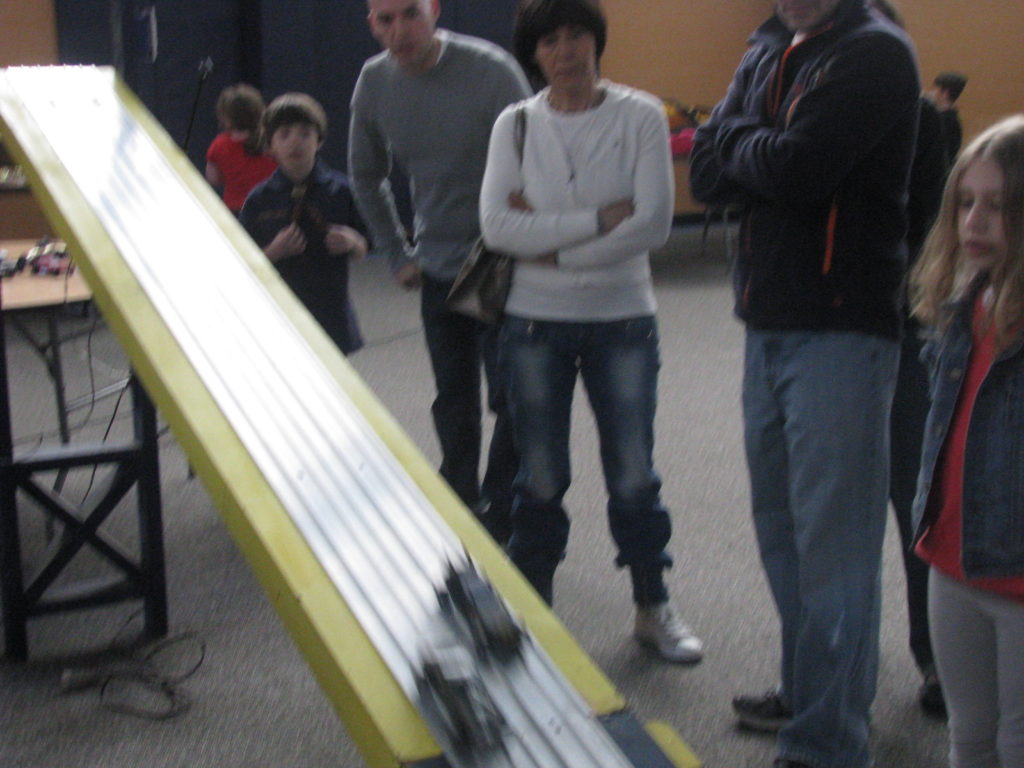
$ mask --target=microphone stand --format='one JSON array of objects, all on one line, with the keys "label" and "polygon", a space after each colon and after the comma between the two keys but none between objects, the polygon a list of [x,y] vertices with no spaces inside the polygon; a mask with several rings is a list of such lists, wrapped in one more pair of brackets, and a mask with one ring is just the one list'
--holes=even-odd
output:
[{"label": "microphone stand", "polygon": [[199,80],[182,148],[187,155],[193,127],[203,87],[214,67],[213,60],[208,56],[199,63]]}]

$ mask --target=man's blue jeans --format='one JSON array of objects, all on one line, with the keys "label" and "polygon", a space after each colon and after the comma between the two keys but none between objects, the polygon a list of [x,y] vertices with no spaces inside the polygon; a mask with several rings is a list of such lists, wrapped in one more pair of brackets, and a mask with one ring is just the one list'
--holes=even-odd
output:
[{"label": "man's blue jeans", "polygon": [[[423,275],[421,310],[425,337],[436,385],[437,393],[432,406],[432,414],[442,453],[441,474],[464,503],[479,514],[486,511],[481,519],[496,539],[506,538],[512,498],[512,484],[518,465],[502,378],[498,369],[498,330],[448,309],[444,302],[453,282],[436,280]],[[481,364],[487,377],[487,404],[496,417],[482,486],[479,479],[482,432],[481,385]]]},{"label": "man's blue jeans", "polygon": [[668,600],[661,573],[672,562],[665,550],[671,531],[670,517],[660,501],[661,482],[653,466],[654,420],[660,362],[656,321],[652,316],[607,322],[555,322],[506,317],[502,330],[501,354],[508,381],[510,407],[521,464],[514,484],[513,535],[508,549],[512,559],[535,588],[550,603],[553,572],[564,555],[571,524],[562,502],[571,480],[569,443],[571,409],[577,375],[582,377],[598,429],[601,459],[609,498],[608,510],[611,533],[619,551],[616,564],[631,567],[636,604],[655,605]]},{"label": "man's blue jeans", "polygon": [[899,343],[853,332],[766,332],[747,331],[743,397],[746,451],[751,482],[753,516],[762,562],[782,623],[781,694],[794,710],[793,720],[779,733],[779,756],[820,768],[860,768],[869,764],[869,710],[876,691],[880,605],[880,563],[887,510],[889,466],[889,418],[899,359]]}]

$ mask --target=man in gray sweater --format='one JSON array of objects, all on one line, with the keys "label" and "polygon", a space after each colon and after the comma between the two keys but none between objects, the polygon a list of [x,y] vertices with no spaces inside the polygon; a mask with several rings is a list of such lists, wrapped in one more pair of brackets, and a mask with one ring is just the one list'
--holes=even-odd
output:
[{"label": "man in gray sweater", "polygon": [[[368,0],[370,30],[385,50],[365,63],[352,96],[348,162],[354,195],[378,251],[388,256],[394,279],[409,290],[421,286],[421,313],[437,391],[432,413],[443,456],[440,472],[458,495],[476,513],[501,544],[507,539],[512,482],[518,467],[501,380],[497,372],[497,330],[446,309],[445,298],[458,271],[479,233],[478,200],[492,124],[504,107],[527,97],[531,90],[519,66],[507,52],[486,41],[437,29],[440,0]],[[409,179],[415,218],[412,246],[398,216],[388,177],[395,162]],[[480,369],[482,361],[487,379],[489,408],[497,415],[483,483],[478,480],[481,440]]]}]

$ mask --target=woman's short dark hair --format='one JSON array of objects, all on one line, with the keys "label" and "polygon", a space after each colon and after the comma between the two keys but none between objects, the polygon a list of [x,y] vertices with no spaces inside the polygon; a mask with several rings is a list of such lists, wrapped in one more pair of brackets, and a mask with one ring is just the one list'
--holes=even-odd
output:
[{"label": "woman's short dark hair", "polygon": [[540,39],[566,25],[580,27],[593,34],[596,44],[596,56],[599,61],[605,47],[607,34],[607,22],[598,0],[523,0],[518,7],[513,34],[513,47],[516,58],[529,77],[534,80],[544,79],[535,59],[536,49]]}]

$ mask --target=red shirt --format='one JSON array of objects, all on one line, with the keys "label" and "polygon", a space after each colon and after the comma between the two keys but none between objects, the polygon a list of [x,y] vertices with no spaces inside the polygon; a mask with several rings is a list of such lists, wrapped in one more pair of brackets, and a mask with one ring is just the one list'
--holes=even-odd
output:
[{"label": "red shirt", "polygon": [[277,166],[276,162],[267,155],[250,155],[245,150],[243,142],[232,138],[229,132],[222,132],[215,137],[207,152],[206,160],[218,168],[223,182],[223,199],[228,208],[237,213],[241,208],[248,194],[252,188],[272,174]]},{"label": "red shirt", "polygon": [[[928,508],[938,507],[937,517],[917,545],[916,552],[924,560],[945,574],[960,581],[967,581],[962,564],[962,493],[965,450],[971,415],[978,391],[991,366],[995,356],[995,331],[993,323],[984,328],[985,309],[983,299],[984,291],[980,291],[973,310],[973,344],[959,397],[937,468],[937,482],[933,485]],[[970,585],[1024,603],[1024,577],[970,579]]]}]

